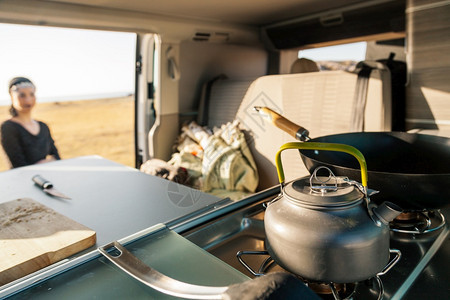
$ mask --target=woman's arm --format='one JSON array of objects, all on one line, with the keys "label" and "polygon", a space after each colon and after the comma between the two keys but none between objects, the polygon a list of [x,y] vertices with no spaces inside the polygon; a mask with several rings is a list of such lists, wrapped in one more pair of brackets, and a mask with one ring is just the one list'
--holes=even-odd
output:
[{"label": "woman's arm", "polygon": [[[50,130],[49,130],[50,148],[49,155],[51,155],[54,159],[51,160],[59,160],[61,159],[57,149],[55,145],[54,141],[51,135]],[[47,159],[49,159],[48,156]]]},{"label": "woman's arm", "polygon": [[53,156],[54,155],[50,155],[48,156],[44,159],[41,160],[35,163],[38,164],[45,163],[58,160],[58,159]]},{"label": "woman's arm", "polygon": [[8,123],[3,123],[1,127],[1,143],[4,150],[13,168],[27,165],[25,157],[24,150],[21,145],[19,139],[19,134],[16,128],[7,124]]}]

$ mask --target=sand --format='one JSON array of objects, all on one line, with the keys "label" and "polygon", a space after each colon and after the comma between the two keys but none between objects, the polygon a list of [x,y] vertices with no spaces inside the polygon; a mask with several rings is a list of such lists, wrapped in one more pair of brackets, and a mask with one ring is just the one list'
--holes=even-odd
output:
[{"label": "sand", "polygon": [[[53,137],[62,159],[66,159],[88,155],[99,155],[107,159],[129,166],[134,167],[135,163],[134,154],[134,96],[127,97],[77,101],[42,103],[37,104],[33,113],[34,118],[45,122],[50,128]],[[9,106],[0,106],[0,121],[9,119]],[[5,160],[3,151],[1,150],[0,171],[8,170],[8,166]]]}]

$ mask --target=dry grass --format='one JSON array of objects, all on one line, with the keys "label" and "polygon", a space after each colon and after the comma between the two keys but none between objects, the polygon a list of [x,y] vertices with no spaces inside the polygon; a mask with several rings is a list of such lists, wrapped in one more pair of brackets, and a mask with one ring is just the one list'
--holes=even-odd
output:
[{"label": "dry grass", "polygon": [[[96,154],[116,162],[129,166],[134,167],[134,105],[133,96],[128,97],[105,99],[47,103],[38,103],[34,112],[34,118],[43,121],[49,126],[57,147],[62,158],[66,159],[80,156]],[[5,120],[9,118],[8,110],[10,106],[0,106],[0,120]],[[0,163],[0,171],[6,170],[7,166],[5,160],[1,158]]]}]

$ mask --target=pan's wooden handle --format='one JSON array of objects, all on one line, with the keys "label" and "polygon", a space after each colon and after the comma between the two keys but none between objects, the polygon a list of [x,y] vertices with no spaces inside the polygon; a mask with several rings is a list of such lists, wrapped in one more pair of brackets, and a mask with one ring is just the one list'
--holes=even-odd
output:
[{"label": "pan's wooden handle", "polygon": [[301,141],[309,140],[309,133],[306,129],[301,126],[296,124],[284,117],[267,107],[254,107],[261,115],[263,115],[269,119],[275,126],[284,131],[295,138]]}]

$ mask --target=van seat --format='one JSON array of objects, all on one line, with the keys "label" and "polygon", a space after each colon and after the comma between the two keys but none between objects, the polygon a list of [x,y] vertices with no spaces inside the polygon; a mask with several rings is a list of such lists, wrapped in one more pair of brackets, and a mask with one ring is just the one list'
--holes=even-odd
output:
[{"label": "van seat", "polygon": [[[257,78],[247,78],[245,79],[223,79],[214,81],[210,88],[209,95],[204,95],[201,101],[200,107],[204,107],[206,101],[207,103],[208,111],[206,116],[207,122],[203,120],[198,120],[198,123],[202,125],[207,125],[209,128],[218,127],[234,120],[237,114],[237,112],[246,93],[251,84]],[[201,112],[199,116],[204,116]],[[205,85],[203,89],[207,89]]]},{"label": "van seat", "polygon": [[[254,111],[253,106],[267,106],[310,131],[311,138],[332,134],[350,132],[355,89],[357,80],[357,74],[343,71],[326,71],[322,72],[262,76],[251,82],[225,79],[216,82],[211,89],[208,126],[219,126],[236,118],[240,121],[242,129],[246,132],[247,141],[257,165],[260,179],[258,190],[264,189],[276,185],[278,182],[274,159],[277,151],[282,144],[296,140],[290,136],[266,121]],[[367,102],[365,113],[365,131],[390,131],[391,117],[390,75],[388,70],[383,68],[373,69],[369,80]],[[286,175],[286,180],[291,180],[308,174],[297,151],[293,150],[283,153],[283,164]],[[239,98],[245,89],[243,98]]]}]

